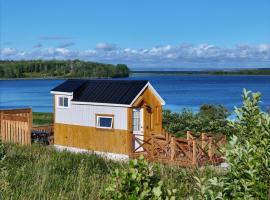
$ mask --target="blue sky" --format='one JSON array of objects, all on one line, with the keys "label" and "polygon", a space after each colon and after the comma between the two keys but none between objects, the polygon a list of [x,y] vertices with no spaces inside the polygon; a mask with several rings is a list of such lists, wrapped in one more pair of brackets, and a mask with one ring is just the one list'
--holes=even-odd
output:
[{"label": "blue sky", "polygon": [[270,67],[270,0],[247,1],[241,0],[158,0],[136,0],[132,1],[116,0],[45,0],[1,0],[1,20],[0,39],[1,59],[35,59],[39,58],[48,59],[78,59],[112,63],[127,63],[130,67],[138,69],[149,68],[154,69],[175,68],[179,69],[190,68],[223,68],[246,67]]}]

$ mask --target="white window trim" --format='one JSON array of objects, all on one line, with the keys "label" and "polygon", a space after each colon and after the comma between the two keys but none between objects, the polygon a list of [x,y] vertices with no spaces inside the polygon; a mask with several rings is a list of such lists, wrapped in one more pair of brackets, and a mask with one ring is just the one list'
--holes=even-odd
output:
[{"label": "white window trim", "polygon": [[[95,116],[97,117],[96,122],[96,126],[97,128],[108,129],[113,129],[113,123],[114,117],[112,116],[107,116],[97,115],[99,116]],[[99,122],[100,118],[107,118],[112,119],[111,122],[111,126],[109,127],[104,127],[99,125]]]},{"label": "white window trim", "polygon": [[[62,108],[66,109],[70,107],[70,98],[67,96],[62,95],[58,95],[57,98],[57,106],[58,108]],[[59,99],[61,98],[67,98],[68,100],[68,106],[67,107],[63,105],[64,106],[60,106],[59,103]]]}]

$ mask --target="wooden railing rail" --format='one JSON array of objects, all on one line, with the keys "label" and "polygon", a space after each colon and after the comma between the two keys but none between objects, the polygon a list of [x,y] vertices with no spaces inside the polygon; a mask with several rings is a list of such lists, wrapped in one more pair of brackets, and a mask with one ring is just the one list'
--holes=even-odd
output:
[{"label": "wooden railing rail", "polygon": [[150,140],[145,141],[141,140],[137,140],[140,146],[133,151],[135,151],[142,147],[143,147],[144,151],[143,151],[148,159],[162,162],[171,163],[178,165],[185,166],[200,166],[208,163],[213,164],[217,164],[223,161],[222,156],[222,151],[220,151],[221,146],[225,144],[226,138],[224,137],[216,138],[203,132],[199,137],[194,137],[190,131],[187,132],[187,138],[177,138],[165,132],[164,130],[162,135],[158,134],[151,134]]}]

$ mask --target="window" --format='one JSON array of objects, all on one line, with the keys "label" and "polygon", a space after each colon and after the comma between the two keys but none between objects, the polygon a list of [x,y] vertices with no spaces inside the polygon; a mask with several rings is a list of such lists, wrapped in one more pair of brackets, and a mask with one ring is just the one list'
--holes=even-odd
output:
[{"label": "window", "polygon": [[69,107],[69,99],[66,97],[61,96],[59,97],[58,98],[58,107],[66,107],[64,108]]},{"label": "window", "polygon": [[97,116],[97,127],[100,128],[105,128],[112,129],[113,127],[113,117],[111,116]]},{"label": "window", "polygon": [[133,109],[133,131],[140,131],[140,125],[141,127],[140,122],[140,109]]}]

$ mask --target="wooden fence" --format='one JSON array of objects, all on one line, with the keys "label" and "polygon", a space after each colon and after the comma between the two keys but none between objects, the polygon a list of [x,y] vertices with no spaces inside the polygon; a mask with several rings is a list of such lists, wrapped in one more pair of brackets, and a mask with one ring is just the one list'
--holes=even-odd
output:
[{"label": "wooden fence", "polygon": [[168,163],[175,164],[181,166],[201,166],[207,164],[218,164],[224,161],[223,157],[223,153],[221,149],[226,143],[226,136],[214,137],[209,135],[203,132],[199,137],[194,137],[191,132],[187,132],[186,138],[177,138],[165,132],[165,133],[161,135],[153,134],[150,136],[152,137],[145,141],[140,141],[140,146],[136,148],[141,150],[139,153],[135,148],[133,156],[135,157],[141,154],[143,154],[147,159],[164,163]]},{"label": "wooden fence", "polygon": [[31,143],[31,139],[32,119],[32,111],[31,107],[26,109],[22,109],[4,110],[0,110],[0,121],[1,139],[6,142],[10,142],[17,143],[25,145],[30,145]]}]

